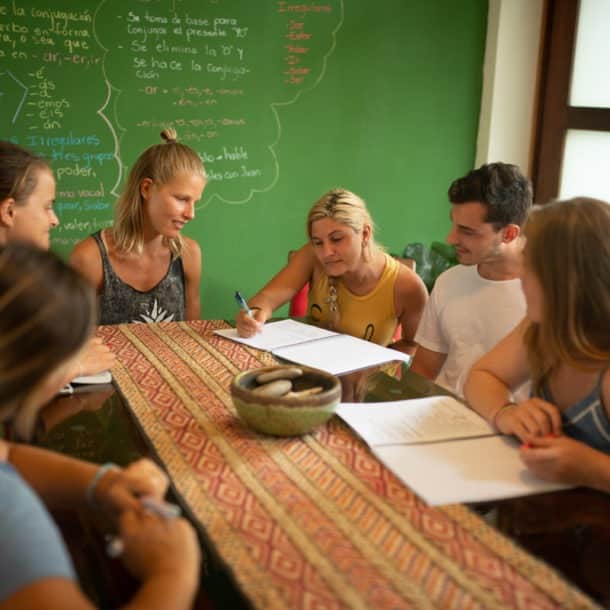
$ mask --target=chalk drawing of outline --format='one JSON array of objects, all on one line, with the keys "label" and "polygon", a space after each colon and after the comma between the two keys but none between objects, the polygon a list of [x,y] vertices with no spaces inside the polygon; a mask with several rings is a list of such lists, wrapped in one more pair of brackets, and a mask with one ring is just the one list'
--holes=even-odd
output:
[{"label": "chalk drawing of outline", "polygon": [[0,76],[7,75],[15,81],[19,86],[23,88],[24,92],[21,101],[18,106],[16,110],[12,120],[12,125],[16,122],[20,112],[27,97],[29,90],[29,88],[25,85],[10,71],[2,72],[1,71]]},{"label": "chalk drawing of outline", "polygon": [[219,194],[214,194],[201,205],[197,209],[203,208],[210,204],[214,199],[218,199],[223,202],[230,205],[241,205],[249,202],[256,193],[264,193],[270,191],[277,183],[279,179],[279,164],[275,148],[279,143],[282,133],[281,124],[276,107],[293,105],[303,93],[311,91],[316,88],[324,77],[327,67],[328,60],[336,48],[336,35],[343,25],[344,19],[344,0],[339,0],[340,19],[336,27],[332,32],[332,45],[328,52],[324,55],[320,74],[316,80],[310,87],[306,88],[300,89],[290,101],[284,102],[275,102],[270,104],[277,126],[277,136],[274,142],[268,146],[268,148],[274,160],[275,172],[275,176],[272,182],[267,187],[260,189],[251,189],[249,194],[245,199],[237,201],[230,201],[223,198]]},{"label": "chalk drawing of outline", "polygon": [[[277,127],[277,137],[268,147],[272,157],[275,171],[275,176],[272,181],[267,187],[259,189],[250,189],[249,195],[242,200],[230,201],[215,193],[195,208],[199,210],[206,207],[216,199],[230,205],[241,205],[250,201],[255,194],[268,192],[276,185],[279,179],[279,164],[275,148],[279,143],[282,133],[281,123],[276,107],[293,105],[303,93],[311,91],[316,88],[324,77],[327,68],[328,60],[336,48],[336,36],[344,21],[344,0],[339,0],[339,6],[340,16],[338,24],[332,32],[332,43],[330,49],[323,57],[321,70],[319,76],[311,86],[307,88],[300,89],[290,101],[284,102],[274,102],[270,104]],[[120,145],[118,137],[112,124],[104,112],[110,100],[113,88],[120,95],[122,91],[113,87],[108,78],[105,69],[105,62],[103,62],[103,69],[104,77],[108,90],[108,95],[103,105],[97,112],[107,124],[113,136],[115,147],[114,155],[119,168],[119,174],[116,182],[110,191],[115,197],[120,195],[116,190],[121,182],[123,167],[119,154]],[[93,29],[93,36],[106,55],[109,50],[101,42],[97,36],[95,24],[98,12],[108,0],[102,0],[94,12]],[[122,131],[127,131],[119,123],[115,106],[114,117],[117,124]]]},{"label": "chalk drawing of outline", "polygon": [[[121,91],[112,86],[106,73],[105,64],[105,60],[102,63],[102,69],[107,90],[107,95],[102,106],[97,111],[97,113],[107,125],[112,135],[114,142],[114,157],[117,163],[118,169],[118,174],[116,182],[110,190],[110,193],[116,197],[121,193],[117,190],[122,180],[123,166],[119,153],[120,148],[119,137],[115,130],[113,125],[110,120],[104,113],[111,99],[113,89],[120,95]],[[101,42],[97,36],[96,25],[97,14],[101,8],[106,2],[106,0],[102,0],[94,12],[93,25],[93,35],[97,43],[104,50],[104,59],[109,50]],[[113,109],[114,118],[119,128],[125,131],[120,125],[117,119],[116,112],[116,104]]]},{"label": "chalk drawing of outline", "polygon": [[114,154],[113,154],[118,166],[118,174],[116,182],[110,190],[110,193],[116,197],[121,193],[117,190],[121,182],[123,170],[123,165],[120,158],[119,151],[120,149],[119,138],[110,120],[104,113],[104,111],[107,107],[112,95],[112,90],[114,89],[120,93],[120,90],[117,90],[112,86],[107,77],[104,69],[104,80],[107,87],[107,96],[102,106],[97,110],[97,114],[104,120],[111,132],[114,143]]}]

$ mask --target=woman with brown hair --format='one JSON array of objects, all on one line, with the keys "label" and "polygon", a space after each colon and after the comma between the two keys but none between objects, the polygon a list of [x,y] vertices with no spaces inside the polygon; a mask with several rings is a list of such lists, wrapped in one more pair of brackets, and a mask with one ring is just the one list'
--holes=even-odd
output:
[{"label": "woman with brown hair", "polygon": [[[47,162],[40,157],[21,147],[10,142],[0,141],[0,245],[15,242],[25,242],[46,250],[50,248],[50,231],[60,223],[53,209],[56,187],[55,178]],[[79,359],[74,361],[70,379],[79,376],[94,375],[110,368],[114,361],[114,356],[98,337],[89,340],[87,349],[83,350]]]},{"label": "woman with brown hair", "polygon": [[[519,326],[473,366],[465,387],[465,395],[472,407],[484,416],[502,433],[515,435],[524,442],[521,451],[522,459],[534,473],[543,478],[610,491],[610,239],[610,206],[600,200],[578,198],[537,207],[530,213],[524,229],[526,240],[522,286],[527,306],[527,316]],[[532,380],[533,396],[517,404],[510,400],[510,390],[528,379]]]},{"label": "woman with brown hair", "polygon": [[[146,610],[173,608],[182,610],[190,607],[198,584],[199,568],[199,549],[195,532],[184,519],[165,520],[145,510],[143,498],[160,503],[168,487],[167,476],[149,460],[141,460],[123,468],[109,464],[100,466],[20,443],[0,441],[0,609],[30,608],[90,610],[94,607],[79,589],[71,562],[60,536],[45,507],[97,508],[118,522],[118,529],[123,541],[125,563],[134,576],[141,581],[141,586],[126,608]],[[0,247],[0,422],[8,424],[13,434],[26,442],[31,439],[40,409],[63,386],[93,329],[96,297],[87,282],[52,253],[15,243]]]}]

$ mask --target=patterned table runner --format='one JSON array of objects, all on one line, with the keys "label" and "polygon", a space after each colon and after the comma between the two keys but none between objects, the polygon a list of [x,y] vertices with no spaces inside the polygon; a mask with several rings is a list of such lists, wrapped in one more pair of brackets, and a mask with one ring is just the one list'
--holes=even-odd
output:
[{"label": "patterned table runner", "polygon": [[543,563],[531,557],[463,506],[428,507],[386,469],[337,417],[311,435],[293,439],[267,437],[251,431],[238,419],[229,394],[229,384],[237,372],[274,363],[273,357],[211,334],[214,329],[227,326],[219,320],[184,323],[136,324],[100,328],[100,333],[118,356],[114,379],[175,485],[253,606],[262,610],[406,609],[593,608],[594,604]]}]

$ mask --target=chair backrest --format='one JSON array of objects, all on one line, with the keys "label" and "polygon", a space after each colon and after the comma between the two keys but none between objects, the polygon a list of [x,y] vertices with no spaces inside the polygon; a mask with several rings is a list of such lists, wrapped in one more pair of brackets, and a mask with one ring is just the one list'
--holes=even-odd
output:
[{"label": "chair backrest", "polygon": [[309,283],[306,283],[301,289],[293,298],[290,302],[289,311],[289,315],[292,317],[304,317],[307,313],[308,297],[309,287]]},{"label": "chair backrest", "polygon": [[[407,258],[393,255],[393,259],[394,258],[414,272],[416,272],[416,260],[412,258]],[[402,327],[400,323],[397,326],[393,336],[393,342],[399,341],[402,337]]]},{"label": "chair backrest", "polygon": [[413,271],[416,272],[416,260],[412,258],[406,258],[398,256],[393,255],[393,259],[394,258],[407,267]]}]

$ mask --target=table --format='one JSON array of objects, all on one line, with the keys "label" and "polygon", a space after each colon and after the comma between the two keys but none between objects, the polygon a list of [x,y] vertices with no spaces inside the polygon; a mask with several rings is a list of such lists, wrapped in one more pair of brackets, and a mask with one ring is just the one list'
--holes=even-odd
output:
[{"label": "table", "polygon": [[[80,457],[124,462],[149,449],[164,466],[171,477],[176,495],[200,530],[205,543],[244,597],[238,602],[262,609],[433,608],[591,608],[596,606],[555,571],[526,552],[463,505],[429,508],[387,470],[337,417],[310,435],[294,439],[269,438],[252,432],[237,418],[227,389],[236,372],[274,363],[272,356],[214,336],[212,330],[227,326],[222,320],[101,327],[100,334],[118,356],[114,379],[146,444],[137,446],[128,439],[137,436],[116,393],[111,399],[112,413],[94,409],[86,414],[103,433],[90,436],[91,423],[82,426]],[[397,378],[375,370],[358,373],[343,378],[345,400],[388,400],[439,393],[439,388],[403,369]],[[76,451],[65,444],[65,422],[53,427],[53,407],[45,415],[47,440],[64,425],[63,450]],[[504,502],[504,516],[514,504]]]}]

